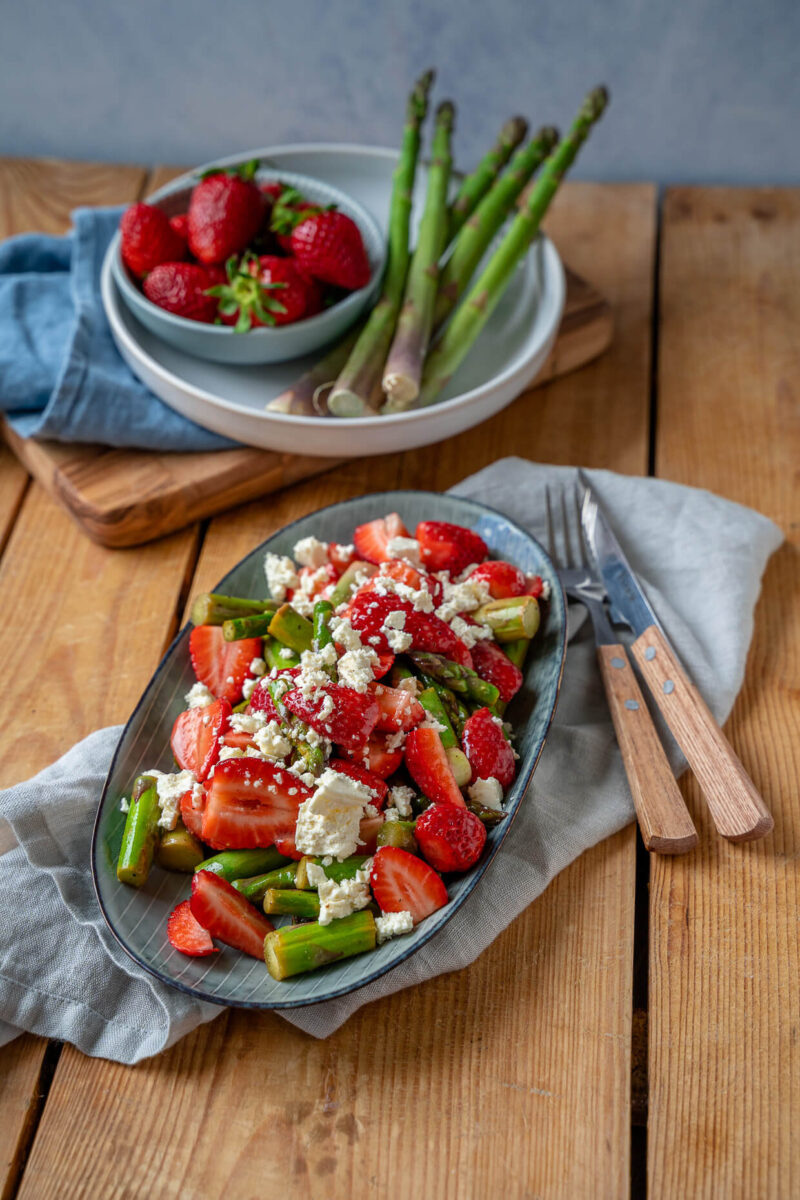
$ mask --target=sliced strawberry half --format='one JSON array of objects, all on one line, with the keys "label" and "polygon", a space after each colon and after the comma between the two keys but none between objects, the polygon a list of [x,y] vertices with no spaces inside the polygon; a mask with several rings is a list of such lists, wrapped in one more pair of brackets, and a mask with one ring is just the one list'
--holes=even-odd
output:
[{"label": "sliced strawberry half", "polygon": [[430,727],[421,727],[411,731],[408,735],[405,747],[405,762],[408,770],[423,793],[435,803],[448,803],[464,808],[465,802],[457,783],[437,730]]},{"label": "sliced strawberry half", "polygon": [[409,533],[398,513],[391,513],[386,516],[357,527],[354,536],[354,544],[359,558],[377,564],[389,560],[387,549],[390,540],[397,537],[410,537]]},{"label": "sliced strawberry half", "polygon": [[283,836],[276,838],[275,846],[279,853],[298,862],[304,855],[297,847],[294,833],[288,833]]},{"label": "sliced strawberry half", "polygon": [[252,734],[238,730],[235,731],[227,730],[221,739],[221,747],[227,747],[245,750],[255,744],[253,740]]},{"label": "sliced strawberry half", "polygon": [[304,721],[319,734],[344,747],[351,747],[363,744],[370,736],[378,718],[378,705],[372,693],[363,694],[337,684],[331,684],[322,689],[324,695],[320,697],[306,697],[298,688],[288,692],[283,699],[286,708]]},{"label": "sliced strawberry half", "polygon": [[192,913],[189,899],[176,906],[168,919],[167,926],[167,937],[171,945],[183,954],[194,957],[204,957],[220,951],[214,946],[211,936],[205,927],[199,923]]},{"label": "sliced strawberry half", "polygon": [[350,606],[349,619],[352,625],[379,654],[387,653],[391,649],[383,628],[387,615],[401,610],[406,616],[404,631],[412,634],[412,648],[437,653],[470,668],[472,661],[469,650],[448,625],[433,613],[417,611],[409,600],[394,594],[385,595],[372,591],[362,591],[355,596]]},{"label": "sliced strawberry half", "polygon": [[469,579],[482,579],[486,581],[491,597],[495,599],[515,597],[526,593],[527,581],[523,572],[513,564],[498,560],[491,560],[482,563],[470,574]]},{"label": "sliced strawberry half", "polygon": [[188,831],[198,838],[202,840],[202,832],[203,816],[206,800],[206,796],[204,792],[200,802],[196,807],[193,791],[189,790],[181,796],[180,807],[181,818]]},{"label": "sliced strawberry half", "polygon": [[378,849],[373,859],[370,876],[370,885],[376,901],[383,912],[410,912],[415,925],[447,903],[448,899],[447,891],[443,881],[433,868],[417,856],[397,847],[384,846]]},{"label": "sliced strawberry half", "polygon": [[387,736],[380,734],[374,733],[367,742],[360,746],[351,748],[344,748],[343,752],[348,759],[366,767],[374,774],[383,779],[387,779],[398,770],[403,760],[403,748],[388,749],[387,744]]},{"label": "sliced strawberry half", "polygon": [[382,777],[371,771],[366,767],[358,763],[342,759],[330,759],[328,767],[368,787],[372,794],[370,802],[379,809],[383,809],[388,791],[388,786]]},{"label": "sliced strawberry half", "polygon": [[248,757],[229,759],[217,764],[209,786],[202,825],[202,840],[216,849],[266,848],[281,838],[294,834],[300,804],[313,793],[295,775],[270,761]]},{"label": "sliced strawberry half", "polygon": [[392,559],[381,564],[377,575],[364,585],[365,589],[375,586],[376,581],[383,577],[389,577],[417,591],[426,589],[430,592],[435,608],[441,603],[443,598],[443,585],[441,581],[423,571],[418,570],[410,564],[402,560]]},{"label": "sliced strawberry half", "polygon": [[199,681],[207,686],[216,697],[235,705],[241,698],[244,681],[250,674],[250,664],[254,658],[262,657],[262,638],[249,638],[231,642],[224,640],[221,626],[202,625],[194,628],[190,634],[189,647],[192,665]]},{"label": "sliced strawberry half", "polygon": [[230,703],[224,699],[218,699],[206,706],[193,708],[180,713],[176,719],[172,731],[170,742],[176,761],[181,768],[192,771],[198,780],[205,780],[219,756],[220,744],[218,738],[227,731],[232,712]]},{"label": "sliced strawberry half", "polygon": [[391,669],[394,664],[395,658],[394,653],[379,654],[377,657],[378,661],[373,666],[373,675],[376,680],[382,679]]},{"label": "sliced strawberry half", "polygon": [[471,651],[474,669],[481,678],[497,687],[501,701],[508,703],[522,686],[523,676],[519,668],[510,660],[497,643],[486,640],[477,642]]},{"label": "sliced strawberry half", "polygon": [[499,720],[493,716],[489,709],[484,707],[471,715],[464,724],[462,740],[463,748],[472,769],[472,782],[479,778],[487,779],[494,776],[505,790],[513,781],[515,770],[515,760],[512,748],[505,737]]},{"label": "sliced strawberry half", "polygon": [[220,875],[203,869],[193,875],[190,901],[191,913],[198,922],[213,937],[258,959],[264,958],[264,937],[273,930],[272,924],[250,904],[248,900]]},{"label": "sliced strawberry half", "polygon": [[404,689],[396,689],[383,684],[375,684],[373,691],[379,710],[376,729],[386,731],[410,730],[421,723],[425,716],[425,710],[410,692]]},{"label": "sliced strawberry half", "polygon": [[434,521],[427,521],[418,524],[415,535],[420,544],[422,564],[430,571],[449,571],[453,575],[458,574],[471,564],[480,563],[488,556],[487,544],[473,531],[453,523]]}]

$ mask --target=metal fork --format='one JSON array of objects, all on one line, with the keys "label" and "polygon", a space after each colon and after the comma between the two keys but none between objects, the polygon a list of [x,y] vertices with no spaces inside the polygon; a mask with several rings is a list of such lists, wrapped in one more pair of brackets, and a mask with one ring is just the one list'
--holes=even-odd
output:
[{"label": "metal fork", "polygon": [[580,517],[580,496],[575,489],[568,498],[563,490],[557,507],[552,501],[550,490],[546,487],[545,496],[548,545],[565,593],[585,606],[593,624],[599,667],[644,843],[648,850],[664,854],[686,853],[698,843],[698,835],[675,780],[625,649],[614,632],[605,605],[607,597],[604,585],[592,562],[584,539]]}]

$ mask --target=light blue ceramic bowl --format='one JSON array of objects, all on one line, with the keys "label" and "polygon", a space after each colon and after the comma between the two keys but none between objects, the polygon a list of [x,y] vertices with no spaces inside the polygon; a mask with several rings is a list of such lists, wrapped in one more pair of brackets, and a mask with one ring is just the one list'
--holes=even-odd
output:
[{"label": "light blue ceramic bowl", "polygon": [[448,881],[449,903],[407,935],[392,940],[371,952],[283,982],[272,979],[263,963],[228,948],[208,959],[187,959],[171,947],[166,938],[166,919],[174,906],[189,895],[189,877],[154,868],[145,886],[137,891],[118,882],[115,869],[125,821],[119,805],[139,771],[149,768],[173,769],[169,734],[194,678],[188,651],[189,625],[183,628],[171,645],[123,732],[103,792],[93,834],[92,871],[100,907],[112,933],[135,961],[159,979],[201,999],[225,1005],[270,1009],[298,1007],[323,1001],[354,991],[394,968],[436,935],[465,901],[498,850],[521,803],[526,802],[525,793],[539,759],[556,706],[566,650],[566,612],[563,593],[552,562],[537,541],[503,515],[474,501],[435,493],[397,491],[360,497],[327,507],[284,528],[243,559],[213,590],[252,597],[265,595],[264,550],[290,555],[297,540],[312,534],[327,541],[350,542],[355,526],[395,509],[410,528],[426,518],[449,521],[473,528],[486,541],[492,556],[513,561],[527,573],[540,575],[552,588],[549,602],[543,605],[542,622],[525,664],[523,686],[506,713],[516,729],[516,744],[520,757],[518,774],[506,797],[507,818],[490,832],[482,858],[469,872]]},{"label": "light blue ceramic bowl", "polygon": [[[379,226],[366,208],[338,188],[305,175],[262,167],[256,175],[260,182],[279,180],[295,188],[311,201],[322,206],[335,205],[355,222],[361,232],[371,267],[370,283],[315,316],[284,326],[256,328],[242,334],[227,326],[205,324],[180,317],[152,304],[139,289],[122,261],[120,250],[120,234],[116,234],[107,251],[113,277],[126,306],[147,329],[181,351],[214,362],[237,365],[252,365],[285,361],[312,353],[337,340],[377,298],[385,261],[385,242]],[[202,167],[175,180],[147,199],[171,216],[187,212],[191,190],[206,167]],[[238,159],[225,160],[225,166],[238,165]]]}]

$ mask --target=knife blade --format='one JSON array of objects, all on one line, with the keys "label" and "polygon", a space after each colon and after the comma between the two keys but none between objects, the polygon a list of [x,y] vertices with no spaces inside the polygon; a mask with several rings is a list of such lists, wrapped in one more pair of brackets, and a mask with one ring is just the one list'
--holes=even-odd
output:
[{"label": "knife blade", "polygon": [[621,615],[636,635],[631,650],[649,689],[700,785],[719,834],[733,841],[755,840],[771,832],[774,822],[764,802],[695,685],[688,676],[666,636],[629,563],[586,475],[582,471],[578,473],[585,490],[581,507],[581,521],[586,541],[605,585],[612,612]]}]

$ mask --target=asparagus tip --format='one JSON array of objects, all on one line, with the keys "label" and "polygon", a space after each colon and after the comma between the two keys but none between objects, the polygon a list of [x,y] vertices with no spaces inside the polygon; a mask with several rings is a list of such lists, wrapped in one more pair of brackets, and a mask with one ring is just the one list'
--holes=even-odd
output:
[{"label": "asparagus tip", "polygon": [[455,118],[455,104],[450,100],[444,100],[437,106],[435,118],[437,124],[442,125],[446,125],[452,128]]},{"label": "asparagus tip", "polygon": [[559,130],[554,126],[542,126],[536,136],[536,140],[544,143],[548,150],[551,149],[558,143],[560,136]]},{"label": "asparagus tip", "polygon": [[503,127],[501,133],[501,140],[516,146],[524,139],[528,130],[528,122],[526,118],[520,115],[515,115],[508,120]]},{"label": "asparagus tip", "polygon": [[591,90],[587,96],[585,102],[586,115],[592,120],[596,120],[600,117],[610,101],[609,91],[605,85],[600,85]]}]

